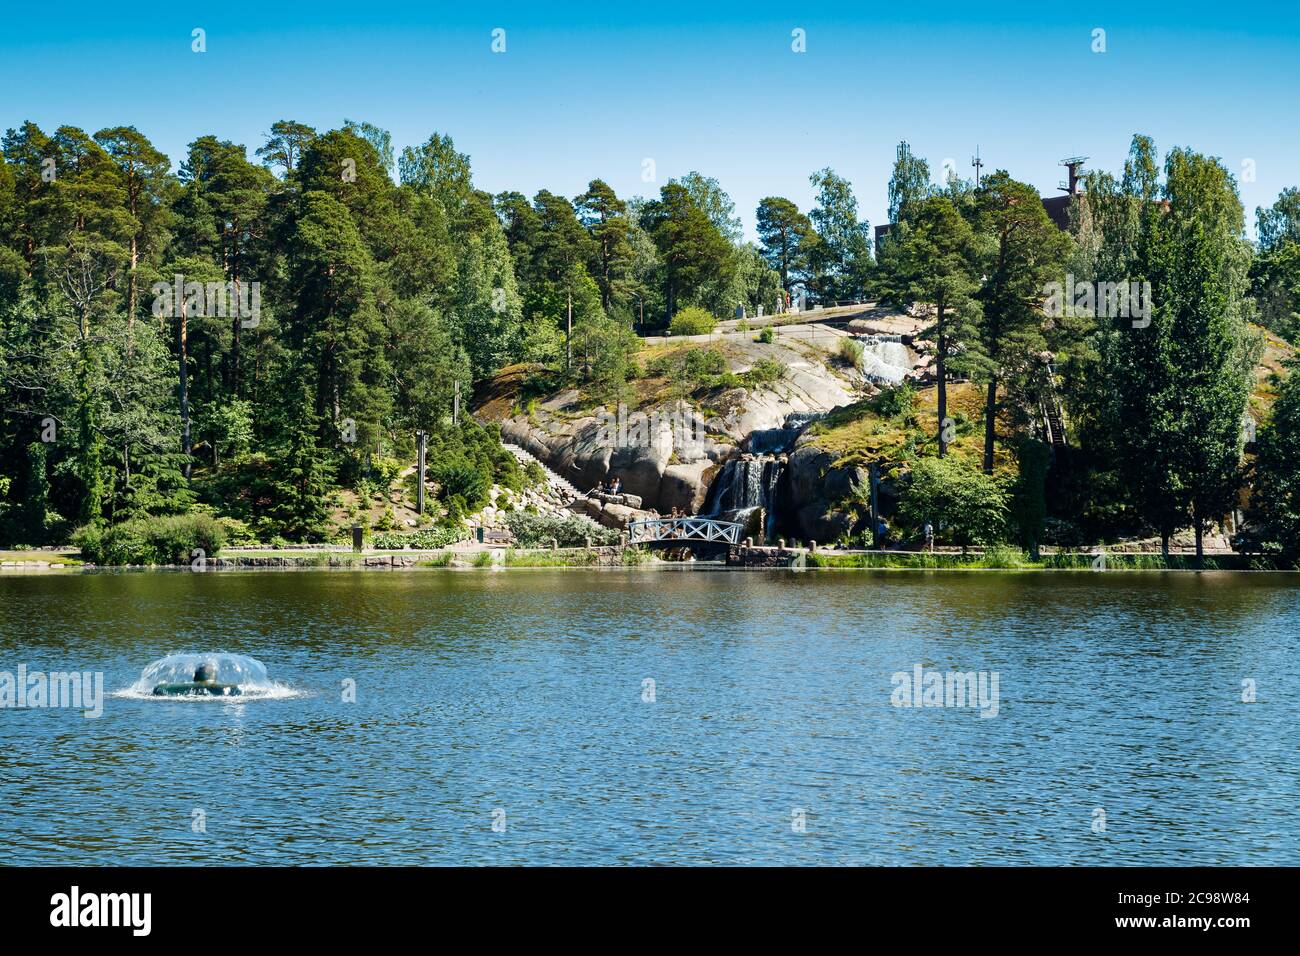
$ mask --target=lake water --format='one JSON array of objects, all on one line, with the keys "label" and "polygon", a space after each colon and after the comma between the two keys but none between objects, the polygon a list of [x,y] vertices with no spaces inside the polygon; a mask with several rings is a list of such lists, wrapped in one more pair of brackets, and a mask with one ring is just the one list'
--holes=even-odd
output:
[{"label": "lake water", "polygon": [[[108,691],[127,689],[149,663],[173,651],[228,651],[256,657],[289,690],[270,699],[195,702],[110,695],[98,720],[71,709],[0,709],[0,862],[11,864],[1284,864],[1300,864],[1300,575],[1098,573],[752,572],[635,569],[607,571],[68,573],[0,576],[0,669],[103,671]],[[998,673],[997,716],[973,707],[895,707],[893,674],[927,670]],[[1242,702],[1245,679],[1255,681],[1257,701]]]}]

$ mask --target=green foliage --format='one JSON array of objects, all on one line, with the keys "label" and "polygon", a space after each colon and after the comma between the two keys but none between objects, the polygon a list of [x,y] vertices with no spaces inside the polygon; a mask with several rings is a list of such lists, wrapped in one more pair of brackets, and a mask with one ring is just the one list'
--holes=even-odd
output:
[{"label": "green foliage", "polygon": [[576,547],[585,546],[589,538],[593,545],[609,545],[619,543],[620,537],[618,532],[600,525],[585,516],[577,515],[546,515],[513,512],[506,515],[506,523],[520,548],[536,548],[550,545],[553,538],[557,541],[559,547]]},{"label": "green foliage", "polygon": [[929,165],[925,160],[914,155],[906,141],[898,143],[893,171],[888,187],[888,214],[890,222],[896,227],[909,223],[914,206],[931,193]]},{"label": "green foliage", "polygon": [[[817,195],[808,217],[783,197],[766,197],[758,210],[762,248],[743,242],[733,204],[717,181],[693,171],[648,200],[620,198],[599,178],[573,201],[548,191],[490,197],[475,188],[470,161],[443,132],[402,153],[394,184],[392,136],[360,120],[325,132],[282,118],[252,158],[243,145],[203,134],[189,144],[178,169],[134,127],[42,130],[29,121],[5,133],[0,161],[0,486],[0,540],[12,544],[62,541],[71,522],[97,531],[208,507],[236,538],[328,539],[339,486],[386,491],[397,463],[410,465],[416,428],[429,433],[430,471],[449,478],[442,503],[455,521],[478,506],[491,484],[520,489],[529,478],[491,430],[470,421],[477,383],[523,358],[535,364],[519,404],[577,383],[586,397],[608,405],[627,400],[638,371],[632,324],[665,327],[678,314],[677,334],[713,329],[711,316],[772,305],[794,284],[823,299],[856,297],[874,268],[850,184],[827,168],[810,177]],[[1300,192],[1291,187],[1258,213],[1258,249],[1242,239],[1243,212],[1229,172],[1207,157],[1176,149],[1162,168],[1150,138],[1137,136],[1122,176],[1090,172],[1085,193],[1070,203],[1074,244],[1046,218],[1036,189],[995,172],[975,190],[955,181],[936,194],[925,163],[901,144],[889,191],[892,228],[874,284],[893,301],[923,300],[935,308],[923,337],[938,344],[935,372],[960,371],[987,387],[990,439],[1012,447],[1061,396],[1072,441],[1070,474],[1053,475],[1055,524],[1080,537],[1206,525],[1234,507],[1242,477],[1239,429],[1257,343],[1244,330],[1250,320],[1292,339],[1300,328]],[[1078,279],[1151,281],[1156,306],[1149,328],[1087,317],[1043,319],[1043,281],[1059,278],[1067,262]],[[651,364],[680,392],[772,384],[784,371],[768,359],[736,375],[721,354],[681,355]],[[1279,451],[1263,444],[1252,520],[1276,548],[1288,547],[1288,477]],[[160,292],[177,276],[218,289],[261,290],[258,321],[189,301],[182,321]],[[1032,548],[1040,498],[1026,484],[1013,491],[1013,534]],[[911,398],[888,392],[879,403],[888,418],[912,418]],[[929,444],[909,430],[901,461]],[[57,425],[57,439],[36,442],[46,420]],[[1279,404],[1274,435],[1284,434],[1286,403]],[[57,180],[41,177],[46,158],[56,160]],[[777,330],[766,326],[757,340],[773,344]],[[450,421],[459,385],[461,424]]]},{"label": "green foliage", "polygon": [[1296,451],[1300,446],[1300,377],[1293,368],[1283,381],[1269,421],[1259,429],[1256,463],[1256,485],[1252,493],[1248,521],[1251,537],[1264,550],[1281,554],[1293,560],[1300,556],[1300,466]]},{"label": "green foliage", "polygon": [[242,458],[248,454],[252,447],[254,436],[252,403],[238,399],[216,403],[203,417],[204,424],[200,428],[200,432],[205,434],[213,450],[214,461]]},{"label": "green foliage", "polygon": [[673,317],[670,327],[673,336],[711,334],[716,327],[716,318],[706,310],[697,306],[690,306],[681,310]]},{"label": "green foliage", "polygon": [[846,364],[854,368],[861,368],[864,352],[864,345],[856,339],[851,337],[843,337],[838,341],[836,353],[838,358]]},{"label": "green foliage", "polygon": [[811,244],[810,265],[813,275],[812,284],[823,299],[833,300],[858,298],[864,294],[873,268],[870,240],[870,224],[865,220],[859,220],[857,202],[850,184],[831,169],[826,168],[810,175],[810,183],[818,189],[817,205],[808,215],[817,233],[818,242]]},{"label": "green foliage", "polygon": [[84,560],[104,566],[139,565],[188,564],[197,557],[196,551],[206,558],[216,557],[225,541],[225,530],[218,520],[207,514],[137,519],[106,528],[90,525],[78,530],[73,538]]},{"label": "green foliage", "polygon": [[236,547],[254,544],[258,543],[256,536],[250,528],[243,522],[234,518],[224,516],[215,518],[222,531],[223,539],[225,546]]},{"label": "green foliage", "polygon": [[433,480],[439,484],[441,497],[445,500],[455,497],[459,498],[464,508],[471,512],[479,510],[486,504],[489,487],[489,480],[479,468],[468,460],[461,458],[441,462],[432,469]]},{"label": "green foliage", "polygon": [[443,524],[410,533],[380,533],[372,535],[369,540],[372,548],[378,550],[410,549],[415,550],[437,550],[455,542],[467,539],[471,530],[462,525]]},{"label": "green foliage", "polygon": [[282,453],[271,462],[269,473],[270,504],[265,510],[264,525],[293,541],[320,541],[328,537],[328,494],[336,467],[317,442],[315,435],[316,422],[304,401],[304,408],[293,424]]},{"label": "green foliage", "polygon": [[1006,532],[1008,516],[1007,495],[999,482],[960,459],[951,456],[946,458],[923,458],[914,465],[909,482],[900,500],[899,517],[904,525],[918,531],[928,520],[934,526],[936,541],[958,545],[988,544],[1001,541]]},{"label": "green foliage", "polygon": [[781,379],[785,375],[786,367],[780,362],[769,359],[758,359],[752,367],[740,376],[743,383],[746,387],[756,387],[771,384]]},{"label": "green foliage", "polygon": [[664,291],[664,303],[668,317],[675,315],[681,305],[699,302],[712,286],[727,287],[735,273],[736,259],[732,245],[708,210],[701,207],[705,195],[717,195],[713,190],[692,190],[682,183],[670,182],[661,189],[660,198],[644,205],[640,223],[653,240],[659,259],[658,271]]},{"label": "green foliage", "polygon": [[[920,337],[935,343],[934,358],[938,404],[936,426],[942,443],[942,422],[947,416],[947,381],[951,371],[986,373],[990,371],[976,324],[982,315],[982,307],[976,296],[980,286],[978,255],[979,245],[975,232],[948,195],[907,199],[908,219],[905,227],[883,247],[875,286],[882,297],[903,308],[920,301],[933,309],[934,321],[920,331]],[[941,444],[941,453],[946,452],[946,444]]]},{"label": "green foliage", "polygon": [[1017,540],[1036,558],[1042,541],[1047,511],[1045,492],[1046,477],[1051,463],[1052,447],[1034,439],[1026,439],[1017,448],[1018,475],[1011,489],[1010,515],[1011,525]]},{"label": "green foliage", "polygon": [[913,412],[915,401],[915,387],[909,380],[905,380],[898,385],[884,388],[875,396],[871,400],[871,407],[878,414],[887,418],[896,418],[909,415]]},{"label": "green foliage", "polygon": [[794,202],[782,197],[766,197],[760,201],[756,212],[758,233],[763,246],[763,254],[771,267],[780,274],[782,288],[788,291],[797,282],[806,278],[812,250],[818,238],[808,217],[800,212]]},{"label": "green foliage", "polygon": [[639,347],[639,341],[633,332],[621,321],[602,316],[585,321],[574,329],[573,348],[576,370],[585,382],[590,396],[599,402],[616,402],[625,399],[626,382],[633,372],[631,357]]},{"label": "green foliage", "polygon": [[675,350],[665,355],[658,356],[647,365],[647,374],[651,376],[663,376],[674,386],[676,391],[683,396],[704,388],[710,388],[720,384],[728,373],[726,360],[722,353],[716,349],[705,347],[690,347]]},{"label": "green foliage", "polygon": [[600,555],[594,550],[570,551],[565,552],[533,551],[512,548],[505,551],[504,564],[511,567],[589,567],[598,563]]},{"label": "green foliage", "polygon": [[396,527],[396,522],[394,513],[390,505],[384,511],[374,525],[375,531],[384,532],[390,531]]},{"label": "green foliage", "polygon": [[1017,407],[1032,407],[1035,397],[1034,388],[1045,371],[1040,357],[1046,348],[1043,317],[1040,305],[1046,283],[1059,275],[1072,241],[1049,220],[1035,187],[1013,179],[1002,169],[984,178],[976,195],[976,223],[983,236],[977,261],[985,280],[975,297],[982,308],[974,339],[978,346],[979,359],[971,370],[974,377],[986,383],[984,471],[992,473],[996,417],[1002,402],[1010,398]]},{"label": "green foliage", "polygon": [[545,469],[536,460],[529,460],[524,467],[524,472],[526,483],[528,487],[535,487],[543,485],[547,482],[547,475]]},{"label": "green foliage", "polygon": [[1018,548],[1003,544],[994,544],[985,549],[983,553],[971,566],[975,567],[995,569],[1017,569],[1027,566],[1031,558]]}]

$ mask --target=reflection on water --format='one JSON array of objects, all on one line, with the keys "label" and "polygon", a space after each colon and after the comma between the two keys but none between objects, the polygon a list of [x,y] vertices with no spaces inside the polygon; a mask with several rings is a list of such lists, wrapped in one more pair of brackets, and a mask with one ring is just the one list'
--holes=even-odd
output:
[{"label": "reflection on water", "polygon": [[[1295,732],[1300,710],[1300,578],[1281,575],[667,572],[608,571],[88,574],[0,577],[0,668],[103,670],[107,687],[130,687],[146,665],[172,651],[217,648],[254,657],[299,695],[202,707],[165,707],[144,699],[110,697],[97,721],[67,710],[0,710],[0,825],[7,863],[616,863],[979,864],[1300,863],[1300,773]],[[916,668],[1000,674],[998,716],[985,720],[976,709],[891,707],[891,675]],[[1256,681],[1258,701],[1242,703],[1242,681]],[[1095,809],[1105,809],[1106,832],[1092,832]],[[192,832],[198,810],[207,832]]]}]

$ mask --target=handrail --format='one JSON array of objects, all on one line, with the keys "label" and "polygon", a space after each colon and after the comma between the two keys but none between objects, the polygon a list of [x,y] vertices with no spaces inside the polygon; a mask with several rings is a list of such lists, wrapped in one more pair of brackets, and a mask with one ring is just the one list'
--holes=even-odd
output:
[{"label": "handrail", "polygon": [[683,542],[699,541],[710,543],[738,544],[743,526],[739,523],[701,517],[665,518],[629,522],[629,540],[631,544],[685,541]]}]

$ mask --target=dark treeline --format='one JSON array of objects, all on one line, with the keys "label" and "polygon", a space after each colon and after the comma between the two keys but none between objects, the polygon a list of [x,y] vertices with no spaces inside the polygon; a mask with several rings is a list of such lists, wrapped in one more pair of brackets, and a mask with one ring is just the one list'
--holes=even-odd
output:
[{"label": "dark treeline", "polygon": [[[1091,171],[1069,203],[1069,230],[1056,228],[1034,189],[999,170],[976,186],[953,178],[942,189],[931,186],[928,165],[901,144],[889,190],[892,227],[878,251],[877,292],[899,304],[929,302],[940,420],[945,419],[948,377],[966,376],[984,387],[982,471],[992,474],[998,445],[1005,441],[1033,491],[1019,522],[1021,543],[1036,549],[1049,516],[1057,522],[1053,541],[1079,544],[1142,534],[1158,534],[1167,553],[1172,534],[1191,528],[1200,554],[1204,532],[1238,510],[1253,483],[1244,546],[1296,556],[1300,551],[1300,512],[1293,447],[1300,382],[1292,375],[1256,386],[1255,372],[1267,331],[1294,342],[1300,305],[1300,192],[1288,188],[1271,208],[1257,210],[1258,245],[1247,242],[1235,180],[1217,159],[1175,148],[1161,161],[1150,138],[1138,135],[1120,175]],[[1068,420],[1070,437],[1053,471],[1048,502],[1041,499],[1045,433]],[[936,453],[943,457],[946,441],[939,432]]]},{"label": "dark treeline", "polygon": [[[1258,243],[1247,243],[1235,181],[1218,160],[1177,148],[1161,161],[1149,139],[1137,136],[1121,175],[1092,171],[1070,206],[1071,229],[1054,226],[1033,187],[999,170],[976,184],[954,178],[935,188],[927,164],[901,144],[888,190],[891,231],[874,252],[850,185],[830,168],[812,174],[816,205],[806,214],[783,196],[764,197],[756,210],[759,244],[744,243],[733,203],[716,180],[691,172],[647,197],[620,198],[599,178],[577,197],[476,190],[469,159],[443,134],[396,154],[387,131],[356,121],[325,133],[282,120],[255,151],[208,135],[194,140],[178,170],[134,127],[44,132],[30,122],[4,135],[0,186],[0,544],[62,543],[76,530],[205,511],[241,521],[259,538],[318,539],[329,534],[333,491],[388,482],[412,456],[415,431],[424,429],[447,484],[480,489],[516,467],[494,436],[465,417],[452,426],[453,398],[509,364],[528,361],[549,387],[579,383],[596,401],[620,400],[636,372],[637,331],[662,328],[673,318],[773,311],[798,293],[821,302],[876,296],[901,306],[928,303],[939,399],[935,454],[944,457],[947,381],[955,375],[978,382],[984,396],[982,472],[1008,453],[1041,487],[1045,456],[1034,444],[1044,417],[1070,421],[1071,468],[1054,472],[1049,503],[1029,495],[1028,546],[1037,546],[1046,517],[1064,518],[1086,538],[1205,529],[1238,507],[1244,487],[1255,485],[1252,532],[1266,549],[1295,551],[1300,510],[1292,447],[1300,421],[1294,376],[1273,385],[1276,410],[1250,407],[1261,325],[1289,341],[1300,331],[1300,192],[1289,190],[1257,216]],[[1098,293],[1085,301],[1049,291],[1068,277]],[[1257,456],[1242,456],[1251,423],[1258,417]],[[1105,286],[1137,290],[1107,310]]]},{"label": "dark treeline", "polygon": [[733,204],[715,180],[693,173],[669,183],[652,199],[621,199],[599,178],[573,200],[550,192],[490,195],[474,187],[469,159],[441,134],[396,156],[388,133],[364,122],[321,133],[294,121],[280,121],[251,158],[245,147],[207,135],[194,140],[178,170],[136,128],[42,130],[30,123],[6,133],[0,166],[0,544],[62,542],[73,529],[210,508],[247,521],[259,534],[311,539],[327,533],[328,491],[375,478],[383,457],[409,457],[416,429],[428,431],[436,459],[491,470],[473,423],[451,428],[453,395],[514,361],[534,362],[605,391],[620,387],[636,344],[633,326],[658,327],[689,306],[728,315],[738,306],[773,309],[795,285],[824,298],[861,296],[871,270],[868,230],[848,184],[828,168],[813,175],[820,205],[807,217],[779,197],[763,201],[763,248],[742,242]]}]

